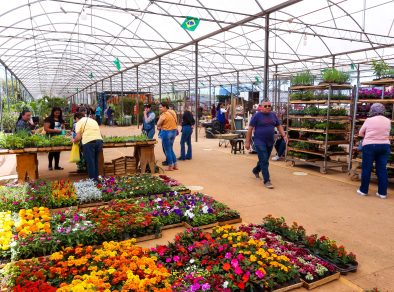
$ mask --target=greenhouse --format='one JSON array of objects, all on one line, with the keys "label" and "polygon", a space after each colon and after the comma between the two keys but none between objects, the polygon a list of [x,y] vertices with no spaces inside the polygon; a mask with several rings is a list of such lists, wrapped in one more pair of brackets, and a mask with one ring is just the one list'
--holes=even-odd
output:
[{"label": "greenhouse", "polygon": [[304,291],[394,291],[394,234],[393,211],[394,151],[394,1],[385,0],[82,0],[13,0],[0,4],[0,284],[2,291]]}]

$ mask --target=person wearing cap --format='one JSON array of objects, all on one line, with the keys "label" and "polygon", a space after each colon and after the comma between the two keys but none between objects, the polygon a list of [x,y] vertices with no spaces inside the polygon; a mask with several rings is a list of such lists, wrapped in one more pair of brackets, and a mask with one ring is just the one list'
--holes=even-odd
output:
[{"label": "person wearing cap", "polygon": [[145,133],[149,139],[153,139],[153,138],[155,134],[155,121],[156,117],[154,112],[152,111],[151,110],[151,105],[149,104],[145,104],[144,107],[144,111],[143,126],[142,130],[144,134]]},{"label": "person wearing cap", "polygon": [[390,153],[390,142],[389,138],[391,129],[391,120],[385,117],[384,118],[385,106],[380,103],[374,103],[370,109],[370,118],[367,118],[360,130],[358,136],[362,138],[362,162],[361,185],[357,192],[360,196],[366,196],[368,195],[371,173],[375,162],[376,172],[378,180],[378,191],[375,195],[385,200],[387,196],[388,181],[387,168],[386,167]]},{"label": "person wearing cap", "polygon": [[267,189],[272,189],[273,186],[270,180],[270,176],[268,168],[269,166],[269,158],[270,158],[274,143],[275,127],[276,127],[286,143],[287,145],[288,140],[280,121],[275,113],[271,112],[271,104],[269,100],[267,100],[262,103],[262,109],[253,116],[250,123],[246,137],[245,148],[249,151],[252,134],[254,131],[254,143],[258,158],[258,162],[256,166],[252,171],[256,178],[259,178],[259,173],[262,172],[264,185]]}]

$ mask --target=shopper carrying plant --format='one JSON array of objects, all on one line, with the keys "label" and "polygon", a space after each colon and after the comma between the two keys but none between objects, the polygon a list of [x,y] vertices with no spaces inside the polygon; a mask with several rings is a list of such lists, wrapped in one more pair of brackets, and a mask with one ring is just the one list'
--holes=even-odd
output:
[{"label": "shopper carrying plant", "polygon": [[149,104],[145,104],[144,106],[144,110],[143,125],[142,132],[146,134],[149,139],[153,139],[153,138],[155,134],[155,123],[156,117],[155,113],[151,110],[151,105]]},{"label": "shopper carrying plant", "polygon": [[274,144],[275,126],[286,143],[288,143],[288,139],[280,122],[275,113],[271,112],[271,102],[267,100],[262,103],[262,110],[256,113],[251,119],[246,138],[245,147],[248,151],[250,148],[250,143],[253,131],[254,131],[254,141],[255,149],[258,155],[258,162],[256,166],[252,171],[256,178],[259,178],[260,171],[262,172],[264,185],[267,188],[271,189],[274,187],[271,183],[268,167],[269,167],[269,160]]},{"label": "shopper carrying plant", "polygon": [[83,156],[86,161],[89,178],[97,180],[99,175],[99,155],[102,150],[103,146],[103,141],[98,123],[94,119],[87,117],[85,117],[83,113],[75,113],[74,117],[76,121],[76,137],[72,141],[76,143],[82,140]]},{"label": "shopper carrying plant", "polygon": [[378,189],[377,196],[383,199],[387,199],[388,178],[386,165],[390,154],[390,141],[389,139],[391,127],[391,120],[385,117],[384,118],[385,106],[379,103],[374,103],[370,109],[370,118],[367,118],[360,130],[358,135],[363,138],[362,142],[362,164],[361,185],[357,192],[360,196],[368,196],[369,185],[374,162],[375,162],[376,172],[378,179]]},{"label": "shopper carrying plant", "polygon": [[34,134],[35,125],[34,124],[31,119],[32,115],[31,111],[27,109],[24,109],[20,114],[17,121],[16,125],[15,132],[23,131],[28,132],[29,135]]},{"label": "shopper carrying plant", "polygon": [[[51,137],[63,134],[65,133],[65,122],[62,115],[62,111],[60,107],[53,107],[50,116],[45,119],[44,122],[44,129],[45,131],[47,136]],[[54,169],[57,170],[63,170],[63,168],[59,166],[60,156],[60,152],[49,152],[48,155],[48,168],[49,170],[53,170],[53,160],[55,161],[55,165]]]},{"label": "shopper carrying plant", "polygon": [[167,171],[177,170],[176,160],[176,156],[173,149],[173,145],[178,132],[177,127],[177,119],[175,111],[169,109],[168,103],[162,102],[159,107],[161,114],[157,126],[158,130],[160,130],[160,136],[162,140],[163,147],[165,151],[166,159],[168,166]]},{"label": "shopper carrying plant", "polygon": [[[193,128],[195,124],[195,120],[191,111],[190,112],[190,107],[186,107],[182,118],[182,131],[180,144],[181,146],[181,154],[178,160],[191,160],[192,158],[192,148],[191,139],[193,131]],[[187,144],[187,152],[185,155],[185,144]]]}]

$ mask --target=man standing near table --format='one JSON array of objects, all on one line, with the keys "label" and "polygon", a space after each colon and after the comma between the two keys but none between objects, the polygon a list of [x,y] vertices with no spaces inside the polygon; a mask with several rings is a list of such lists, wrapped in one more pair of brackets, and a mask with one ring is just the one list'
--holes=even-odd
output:
[{"label": "man standing near table", "polygon": [[275,113],[271,112],[271,102],[267,100],[262,103],[262,109],[253,116],[250,123],[246,137],[245,147],[248,151],[250,148],[250,143],[253,131],[254,131],[254,144],[259,160],[256,166],[252,171],[256,178],[259,178],[260,171],[262,171],[264,186],[272,190],[273,186],[271,182],[268,168],[269,166],[269,158],[270,158],[274,143],[275,127],[276,127],[286,143],[288,143],[288,139],[280,122]]}]

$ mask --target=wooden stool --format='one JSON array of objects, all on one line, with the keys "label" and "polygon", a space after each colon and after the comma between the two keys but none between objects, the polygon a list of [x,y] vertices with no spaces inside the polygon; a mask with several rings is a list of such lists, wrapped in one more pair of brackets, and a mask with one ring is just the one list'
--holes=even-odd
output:
[{"label": "wooden stool", "polygon": [[21,183],[26,182],[24,181],[37,180],[39,177],[38,170],[38,166],[37,153],[25,153],[21,154],[17,154],[16,157],[16,169],[18,176],[18,181]]},{"label": "wooden stool", "polygon": [[154,145],[149,145],[151,146],[140,146],[136,147],[135,155],[137,163],[137,168],[139,162],[141,169],[141,173],[145,173],[147,165],[149,165],[151,173],[155,173],[156,164],[155,163]]},{"label": "wooden stool", "polygon": [[237,139],[233,139],[230,141],[231,147],[232,145],[231,153],[236,154],[237,154],[237,152],[241,153],[242,151],[243,155],[245,153],[244,148],[244,143],[243,139],[241,139],[235,138]]}]

